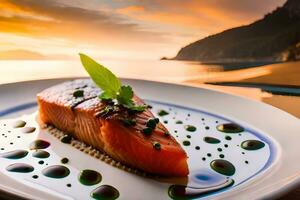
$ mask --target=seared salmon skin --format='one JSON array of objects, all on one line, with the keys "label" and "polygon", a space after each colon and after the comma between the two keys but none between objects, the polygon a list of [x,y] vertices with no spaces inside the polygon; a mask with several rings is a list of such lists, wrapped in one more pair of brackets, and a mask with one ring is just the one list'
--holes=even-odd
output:
[{"label": "seared salmon skin", "polygon": [[[37,99],[39,107],[39,116],[41,123],[52,125],[58,129],[91,146],[107,154],[115,160],[133,168],[138,169],[147,173],[156,175],[182,177],[187,176],[189,172],[187,162],[187,156],[185,152],[164,126],[152,113],[150,107],[142,112],[131,113],[116,107],[112,102],[101,101],[98,97],[102,91],[95,86],[91,80],[85,79],[79,79],[60,84],[47,89],[37,95]],[[144,105],[143,101],[135,95],[132,99],[136,105]]]}]

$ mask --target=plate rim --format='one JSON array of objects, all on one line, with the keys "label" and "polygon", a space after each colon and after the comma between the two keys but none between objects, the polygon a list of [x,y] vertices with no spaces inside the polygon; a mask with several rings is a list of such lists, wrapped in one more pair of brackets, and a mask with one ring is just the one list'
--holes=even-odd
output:
[{"label": "plate rim", "polygon": [[[294,116],[293,115],[273,106],[262,102],[257,100],[251,99],[247,97],[242,96],[223,92],[218,90],[215,90],[211,88],[207,88],[199,86],[193,86],[182,84],[157,81],[146,80],[133,78],[121,78],[121,80],[127,82],[136,81],[141,83],[142,82],[146,82],[152,84],[159,84],[166,85],[170,87],[191,88],[202,90],[207,90],[211,92],[217,93],[221,93],[221,94],[233,97],[238,98],[243,101],[250,101],[254,103],[259,104],[262,106],[265,106],[269,108],[274,109],[278,112],[283,114],[294,120],[300,120]],[[296,187],[300,184],[300,172],[293,177],[290,181],[283,185],[278,189],[278,188],[274,191],[270,191],[263,196],[261,197],[266,198],[271,198],[278,197],[286,193]],[[43,82],[54,81],[62,81],[60,82],[82,78],[89,78],[84,76],[79,76],[81,77],[71,77],[61,78],[39,79],[35,80],[17,81],[18,82],[0,84],[0,88],[7,86],[9,86],[27,83],[35,83],[43,81]],[[253,180],[249,180],[250,183]],[[277,142],[279,141],[274,140]]]}]

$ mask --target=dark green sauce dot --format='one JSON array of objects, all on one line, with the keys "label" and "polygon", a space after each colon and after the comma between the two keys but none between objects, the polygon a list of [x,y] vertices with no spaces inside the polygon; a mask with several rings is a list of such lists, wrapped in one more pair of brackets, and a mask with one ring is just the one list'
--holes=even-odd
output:
[{"label": "dark green sauce dot", "polygon": [[157,124],[156,120],[154,119],[149,119],[146,123],[146,125],[148,128],[155,129]]},{"label": "dark green sauce dot", "polygon": [[175,130],[173,131],[176,133],[179,131]]},{"label": "dark green sauce dot", "polygon": [[11,172],[24,173],[29,173],[33,171],[34,169],[31,165],[23,163],[15,163],[13,164],[12,164],[6,167],[6,170]]},{"label": "dark green sauce dot", "polygon": [[46,177],[53,178],[63,178],[69,175],[70,174],[70,170],[67,167],[59,165],[53,165],[48,167],[43,170],[42,169],[42,174],[46,176]]},{"label": "dark green sauce dot", "polygon": [[10,142],[10,145],[13,145],[13,142]]},{"label": "dark green sauce dot", "polygon": [[215,159],[217,160],[213,160],[210,164],[211,168],[217,172],[224,175],[228,176],[232,176],[235,172],[235,168],[233,164],[226,160],[220,159]]},{"label": "dark green sauce dot", "polygon": [[69,187],[73,186],[69,183],[65,186]]},{"label": "dark green sauce dot", "polygon": [[196,150],[200,150],[200,147],[198,146],[195,147]]},{"label": "dark green sauce dot", "polygon": [[187,135],[186,137],[190,139],[191,137],[191,135]]},{"label": "dark green sauce dot", "polygon": [[1,157],[9,159],[20,159],[26,157],[28,153],[28,151],[24,150],[15,150],[13,151],[12,151],[4,153],[1,154]]},{"label": "dark green sauce dot", "polygon": [[158,113],[159,116],[164,116],[169,114],[167,111],[163,110],[159,110]]},{"label": "dark green sauce dot", "polygon": [[157,150],[160,150],[161,148],[161,144],[158,142],[153,142],[153,148]]},{"label": "dark green sauce dot", "polygon": [[123,125],[127,127],[134,126],[136,125],[136,120],[132,119],[123,119],[122,121]]},{"label": "dark green sauce dot", "polygon": [[207,156],[210,157],[212,156],[211,153],[207,153]]},{"label": "dark green sauce dot", "polygon": [[216,144],[222,142],[218,139],[213,137],[204,137],[204,141],[211,144]]},{"label": "dark green sauce dot", "polygon": [[219,156],[220,158],[224,158],[225,157],[224,154],[220,154]]},{"label": "dark green sauce dot", "polygon": [[242,154],[245,154],[245,152],[242,152]]},{"label": "dark green sauce dot", "polygon": [[17,138],[20,138],[20,136],[17,136]]},{"label": "dark green sauce dot", "polygon": [[32,177],[33,179],[37,179],[38,177],[38,175],[33,175]]},{"label": "dark green sauce dot", "polygon": [[266,145],[262,142],[257,140],[245,140],[247,141],[243,141],[241,144],[241,147],[246,150],[257,150],[262,148]]},{"label": "dark green sauce dot", "polygon": [[207,126],[205,126],[205,129],[207,130],[211,129]]},{"label": "dark green sauce dot", "polygon": [[85,169],[87,170],[82,170],[79,175],[79,177],[78,177],[81,184],[91,186],[89,185],[94,185],[99,183],[100,181],[101,183],[102,178],[101,174],[98,172],[93,170]]},{"label": "dark green sauce dot", "polygon": [[190,125],[186,125],[185,128],[187,131],[191,132],[195,132],[197,128],[194,126]]},{"label": "dark green sauce dot", "polygon": [[45,163],[43,162],[45,161],[41,160],[37,163],[40,164],[41,164],[41,165]]},{"label": "dark green sauce dot", "polygon": [[47,158],[51,155],[46,151],[42,150],[37,149],[39,150],[37,150],[31,154],[33,155],[31,156],[38,158]]},{"label": "dark green sauce dot", "polygon": [[204,157],[201,159],[204,161],[207,159]]},{"label": "dark green sauce dot", "polygon": [[65,164],[69,162],[69,159],[65,157],[61,159],[61,163]]},{"label": "dark green sauce dot", "polygon": [[204,121],[206,119],[203,118],[200,120]]},{"label": "dark green sauce dot", "polygon": [[231,133],[239,133],[244,131],[244,128],[236,124],[232,123],[228,123],[224,124],[221,124],[217,126],[217,130],[222,131],[220,132]]},{"label": "dark green sauce dot", "polygon": [[224,144],[224,147],[227,148],[228,148],[228,144]]},{"label": "dark green sauce dot", "polygon": [[166,124],[168,124],[168,121],[166,120],[162,121]]},{"label": "dark green sauce dot", "polygon": [[184,123],[180,120],[178,120],[177,119],[176,124],[182,124]]},{"label": "dark green sauce dot", "polygon": [[4,148],[1,148],[1,150],[4,150]]},{"label": "dark green sauce dot", "polygon": [[77,90],[73,92],[73,96],[76,98],[85,96],[84,95],[84,91],[82,90]]},{"label": "dark green sauce dot", "polygon": [[153,129],[147,127],[147,128],[142,129],[143,134],[146,135],[150,135],[152,133]]},{"label": "dark green sauce dot", "polygon": [[72,136],[70,135],[65,135],[61,138],[61,142],[63,143],[70,144],[72,140]]},{"label": "dark green sauce dot", "polygon": [[168,137],[169,135],[170,137],[170,133],[168,132],[164,132],[164,136]]},{"label": "dark green sauce dot", "polygon": [[217,148],[217,149],[220,153],[222,150],[222,148]]},{"label": "dark green sauce dot", "polygon": [[225,136],[226,141],[227,140],[231,140],[232,138],[229,136]]},{"label": "dark green sauce dot", "polygon": [[182,142],[184,146],[190,146],[191,143],[189,142],[191,141],[185,140]]},{"label": "dark green sauce dot", "polygon": [[247,164],[249,164],[249,162],[247,161],[244,162]]},{"label": "dark green sauce dot", "polygon": [[91,197],[97,200],[114,200],[118,198],[119,198],[120,195],[118,190],[112,186],[108,185],[102,185],[92,191],[91,193]]},{"label": "dark green sauce dot", "polygon": [[29,146],[29,147],[31,150],[44,149],[50,146],[50,143],[46,141],[38,139],[38,140],[33,141]]}]

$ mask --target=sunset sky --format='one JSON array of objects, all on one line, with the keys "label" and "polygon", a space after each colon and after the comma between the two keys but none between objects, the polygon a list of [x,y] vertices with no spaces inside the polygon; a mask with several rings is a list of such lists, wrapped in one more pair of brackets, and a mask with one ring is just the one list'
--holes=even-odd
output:
[{"label": "sunset sky", "polygon": [[0,59],[10,58],[35,59],[72,59],[80,52],[84,52],[101,59],[158,59],[163,56],[174,57],[180,48],[196,40],[229,28],[250,23],[283,4],[286,0],[87,0],[0,0]]}]

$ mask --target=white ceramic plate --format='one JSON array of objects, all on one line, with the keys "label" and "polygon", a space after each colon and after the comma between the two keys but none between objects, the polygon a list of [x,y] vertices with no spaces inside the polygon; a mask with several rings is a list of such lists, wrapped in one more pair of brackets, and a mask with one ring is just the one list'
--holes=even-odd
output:
[{"label": "white ceramic plate", "polygon": [[[284,193],[299,183],[300,166],[298,162],[299,157],[300,125],[299,120],[291,115],[273,107],[259,102],[210,90],[148,81],[124,79],[123,83],[132,85],[137,94],[153,106],[153,112],[157,113],[161,109],[166,110],[169,114],[160,118],[180,144],[191,143],[187,146],[182,145],[189,157],[188,161],[190,173],[201,179],[194,180],[193,176],[189,176],[189,186],[200,185],[204,188],[211,185],[213,181],[234,179],[234,184],[221,190],[196,196],[196,198],[213,199],[250,199],[273,198]],[[82,152],[68,144],[64,144],[46,131],[41,132],[35,119],[37,109],[35,101],[36,94],[45,88],[70,79],[56,79],[52,80],[33,81],[10,84],[0,86],[0,133],[0,154],[18,149],[28,150],[28,155],[20,159],[14,159],[0,158],[0,188],[4,191],[23,197],[37,199],[89,199],[91,191],[102,185],[111,185],[119,191],[119,199],[169,199],[168,190],[171,184],[133,174],[112,166]],[[32,156],[32,152],[29,148],[29,144],[37,138],[49,141],[51,145],[45,150],[50,153],[50,157],[46,159],[39,159]],[[102,182],[92,186],[85,186],[78,181],[78,173],[84,169],[90,169],[100,172],[102,176]],[[70,174],[65,178],[55,179],[44,176],[41,171],[52,165],[64,165],[70,170]],[[211,162],[218,159],[226,160],[233,164],[236,170],[234,174],[222,174],[210,168]],[[239,134],[228,134],[218,131],[215,127],[225,123],[235,123],[241,125],[245,130]],[[5,169],[13,163],[27,163],[34,167],[34,171],[27,173],[20,173],[10,172]],[[38,128],[30,134],[23,134],[21,129],[15,129],[10,126],[16,118],[21,119],[27,122],[26,126],[30,126]],[[255,151],[241,149],[241,143],[246,140],[257,140],[263,142],[264,146],[260,149]],[[202,139],[209,136],[221,140],[216,144],[209,144]],[[196,131],[190,132],[185,129],[185,125],[192,125],[196,127]],[[70,161],[66,164],[60,164],[61,157],[68,157]],[[179,119],[183,124],[176,123]],[[33,175],[39,176],[34,180]],[[212,179],[206,177],[212,175]],[[43,160],[43,164],[38,163]],[[71,183],[71,187],[66,186]]]}]

